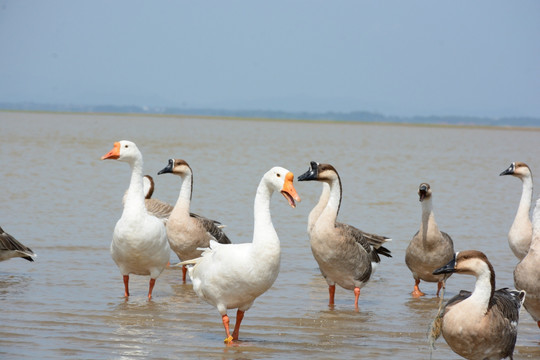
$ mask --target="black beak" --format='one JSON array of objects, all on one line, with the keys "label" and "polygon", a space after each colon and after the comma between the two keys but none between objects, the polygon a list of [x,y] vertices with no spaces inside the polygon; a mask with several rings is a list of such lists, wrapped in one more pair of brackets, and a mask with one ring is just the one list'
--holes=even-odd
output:
[{"label": "black beak", "polygon": [[446,274],[450,274],[455,272],[455,266],[456,256],[454,253],[454,256],[452,260],[447,264],[444,266],[433,271],[433,275]]},{"label": "black beak", "polygon": [[425,199],[427,192],[427,186],[425,185],[421,185],[423,186],[420,186],[418,194],[419,194],[419,201],[421,202]]},{"label": "black beak", "polygon": [[166,173],[172,173],[173,171],[174,162],[173,159],[169,159],[168,164],[167,166],[158,172],[158,176],[159,175]]},{"label": "black beak", "polygon": [[304,181],[317,180],[318,174],[318,165],[316,162],[312,161],[310,163],[310,168],[307,172],[297,177],[298,181]]},{"label": "black beak", "polygon": [[513,162],[506,170],[500,173],[500,176],[506,175],[510,175],[514,174],[515,169],[515,165]]}]

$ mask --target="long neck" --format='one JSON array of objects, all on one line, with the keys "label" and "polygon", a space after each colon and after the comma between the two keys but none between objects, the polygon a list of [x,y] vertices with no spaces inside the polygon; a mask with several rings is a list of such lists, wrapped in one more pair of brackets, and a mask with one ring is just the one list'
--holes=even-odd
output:
[{"label": "long neck", "polygon": [[143,177],[142,175],[143,163],[142,159],[138,159],[129,164],[131,165],[132,171],[130,183],[125,199],[123,214],[128,215],[135,213],[139,213],[145,211],[144,195],[143,186]]},{"label": "long neck", "polygon": [[428,233],[432,234],[435,233],[435,234],[440,232],[436,223],[433,211],[432,198],[428,197],[422,201],[422,219],[419,232],[422,236],[422,238],[425,245],[428,241]]},{"label": "long neck", "polygon": [[254,248],[271,248],[279,254],[280,245],[278,237],[271,220],[270,204],[270,200],[273,190],[269,187],[264,178],[263,178],[258,186],[254,202],[254,221],[253,242]]},{"label": "long neck", "polygon": [[488,310],[491,299],[493,297],[495,286],[495,280],[494,273],[492,267],[485,263],[486,267],[476,276],[477,278],[474,290],[471,296],[466,300],[474,305],[480,309],[482,314],[485,314]]},{"label": "long neck", "polygon": [[533,214],[533,234],[531,244],[529,251],[528,256],[535,256],[540,258],[540,197],[536,202],[535,208]]},{"label": "long neck", "polygon": [[192,196],[192,190],[193,178],[192,174],[181,175],[182,181],[179,196],[172,212],[170,216],[189,216],[191,198]]},{"label": "long neck", "polygon": [[341,201],[342,192],[340,180],[338,176],[329,183],[329,198],[326,206],[319,217],[320,220],[325,222],[327,226],[328,225],[334,226],[339,212]]},{"label": "long neck", "polygon": [[530,208],[532,200],[533,186],[532,178],[529,176],[521,178],[523,184],[522,189],[522,193],[515,220],[516,221],[522,220],[523,221],[529,221]]},{"label": "long neck", "polygon": [[308,232],[310,232],[319,217],[326,206],[329,200],[330,196],[330,186],[327,182],[322,182],[322,192],[320,196],[319,200],[316,206],[312,210],[309,215],[308,220]]}]

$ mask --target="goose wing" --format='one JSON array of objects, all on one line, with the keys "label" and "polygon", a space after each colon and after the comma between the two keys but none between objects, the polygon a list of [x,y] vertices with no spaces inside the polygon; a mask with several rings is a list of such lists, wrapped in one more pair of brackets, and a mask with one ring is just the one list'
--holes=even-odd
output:
[{"label": "goose wing", "polygon": [[382,246],[383,243],[392,240],[386,237],[374,234],[364,232],[350,225],[342,223],[337,222],[336,227],[345,234],[353,238],[358,245],[362,247],[371,258],[372,262],[379,263],[380,259],[379,255],[383,255],[388,257],[392,257],[390,250]]},{"label": "goose wing", "polygon": [[24,245],[14,238],[14,237],[7,233],[0,227],[0,251],[16,251],[26,256],[21,256],[25,259],[34,262],[33,257],[35,254],[30,248]]},{"label": "goose wing", "polygon": [[200,223],[206,230],[209,233],[215,238],[218,243],[225,244],[231,244],[230,240],[227,236],[222,229],[223,225],[220,222],[213,220],[207,218],[190,212],[190,216],[199,220]]}]

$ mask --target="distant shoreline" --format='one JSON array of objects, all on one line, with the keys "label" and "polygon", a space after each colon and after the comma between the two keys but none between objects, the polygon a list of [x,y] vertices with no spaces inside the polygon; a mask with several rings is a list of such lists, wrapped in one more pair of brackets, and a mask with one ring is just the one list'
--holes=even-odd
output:
[{"label": "distant shoreline", "polygon": [[[334,119],[325,119],[322,113],[317,115],[318,118],[308,118],[309,113],[302,113],[301,117],[295,117],[294,113],[283,113],[283,115],[290,114],[292,117],[273,117],[256,116],[241,115],[242,111],[238,111],[238,115],[230,114],[212,114],[178,113],[136,112],[94,111],[39,109],[5,109],[0,107],[0,113],[23,113],[46,114],[64,114],[98,116],[125,116],[142,117],[147,116],[164,118],[162,117],[189,119],[212,119],[217,120],[222,119],[244,121],[263,121],[278,122],[282,121],[304,123],[331,124],[348,124],[371,125],[400,126],[408,126],[450,128],[485,129],[505,130],[540,131],[540,119],[528,118],[536,124],[524,125],[518,125],[503,123],[489,123],[489,119],[485,119],[486,123],[482,123],[482,121],[467,123],[459,120],[463,117],[432,117],[433,121],[428,121],[429,117],[422,117],[422,121],[415,122],[413,118],[398,118],[409,120],[392,121],[392,118],[366,120]],[[450,120],[455,119],[454,121],[445,121],[440,119]],[[481,120],[481,118],[470,118]],[[253,113],[250,110],[245,112]]]}]

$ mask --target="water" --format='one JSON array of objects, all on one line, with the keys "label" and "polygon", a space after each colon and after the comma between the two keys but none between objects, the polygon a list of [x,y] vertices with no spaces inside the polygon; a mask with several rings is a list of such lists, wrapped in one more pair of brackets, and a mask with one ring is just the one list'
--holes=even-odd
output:
[{"label": "water", "polygon": [[[196,119],[170,117],[16,113],[0,113],[1,188],[3,196],[0,218],[2,227],[39,254],[34,264],[18,258],[0,264],[0,357],[8,359],[130,359],[209,358],[232,359],[329,358],[414,359],[431,357],[426,331],[437,310],[436,284],[420,284],[427,297],[412,299],[413,278],[404,263],[404,251],[419,225],[421,209],[416,192],[421,181],[432,185],[435,216],[441,229],[453,237],[457,250],[478,249],[486,253],[496,269],[497,287],[513,287],[512,272],[516,262],[505,239],[522,193],[519,179],[497,176],[513,161],[523,161],[540,173],[537,149],[540,137],[539,131],[434,127]],[[130,173],[128,164],[99,160],[121,138],[135,141],[143,153],[145,173],[153,174],[156,184],[155,197],[173,204],[179,192],[180,178],[168,175],[156,176],[171,156],[187,160],[195,172],[192,210],[227,224],[226,232],[234,243],[251,241],[254,192],[263,174],[274,165],[284,166],[298,175],[307,170],[311,160],[333,164],[341,175],[344,193],[339,220],[394,239],[389,245],[394,257],[384,259],[369,284],[362,289],[358,312],[354,311],[352,292],[337,288],[335,308],[329,310],[327,287],[312,256],[306,232],[307,215],[320,196],[320,183],[294,183],[303,201],[293,210],[279,194],[272,199],[272,216],[282,244],[281,272],[273,287],[257,300],[244,319],[240,335],[242,341],[232,347],[223,345],[224,332],[218,311],[195,296],[190,282],[181,284],[181,271],[168,269],[158,278],[152,302],[146,299],[148,278],[132,276],[129,301],[124,300],[121,275],[110,257],[109,246],[115,224],[122,212],[121,198],[128,185]],[[514,359],[538,358],[540,354],[540,330],[523,309]],[[453,276],[447,284],[446,299],[463,289],[473,289],[474,279],[468,276]],[[458,359],[441,337],[432,359]],[[232,324],[236,313],[230,312]]]}]

